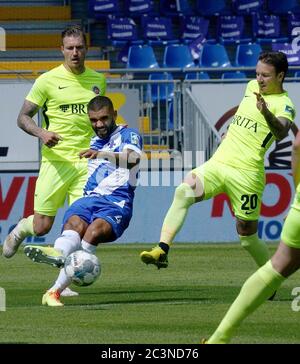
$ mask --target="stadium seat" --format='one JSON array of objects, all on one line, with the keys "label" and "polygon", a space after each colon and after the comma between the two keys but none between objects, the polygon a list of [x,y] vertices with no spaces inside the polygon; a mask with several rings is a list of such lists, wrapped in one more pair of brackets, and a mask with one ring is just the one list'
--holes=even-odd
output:
[{"label": "stadium seat", "polygon": [[235,66],[240,67],[255,67],[258,59],[259,54],[262,52],[262,46],[258,44],[255,43],[251,44],[239,44],[236,49],[235,62]]},{"label": "stadium seat", "polygon": [[180,36],[181,40],[185,43],[190,43],[201,35],[205,38],[207,37],[209,23],[209,19],[204,18],[204,17],[197,16],[193,16],[187,15],[189,16],[180,16],[179,20],[180,22]]},{"label": "stadium seat", "polygon": [[209,80],[210,78],[209,74],[207,72],[203,72],[203,71],[201,72],[189,72],[185,74],[185,80]]},{"label": "stadium seat", "polygon": [[171,82],[153,83],[149,83],[147,87],[147,94],[148,102],[153,105],[153,112],[154,114],[158,112],[165,115],[165,121],[159,126],[163,130],[168,130],[173,129],[173,107],[174,89],[173,76],[167,72],[162,73],[153,73],[149,75],[149,80],[162,81],[169,81]]},{"label": "stadium seat", "polygon": [[289,13],[287,16],[287,23],[288,31],[288,35],[291,40],[295,37],[299,35],[300,33],[298,30],[300,27],[300,13]]},{"label": "stadium seat", "polygon": [[275,51],[280,51],[286,54],[289,66],[299,66],[300,64],[300,51],[298,48],[294,48],[291,43],[275,43],[273,44],[272,45],[272,50]]},{"label": "stadium seat", "polygon": [[268,1],[267,9],[268,13],[273,14],[285,15],[289,12],[298,12],[299,10],[299,4],[297,0],[271,0],[273,1]]},{"label": "stadium seat", "polygon": [[163,59],[163,67],[170,68],[183,68],[194,67],[195,65],[189,47],[186,45],[180,45],[177,44],[173,45],[169,45],[165,47]]},{"label": "stadium seat", "polygon": [[256,13],[252,15],[252,28],[254,36],[257,42],[261,44],[269,44],[275,42],[283,43],[288,41],[288,36],[282,37],[280,31],[281,30],[280,17],[277,15],[262,14]]},{"label": "stadium seat", "polygon": [[201,53],[204,45],[209,43],[209,44],[213,43],[214,45],[215,41],[207,40],[206,39],[201,33],[200,36],[188,44],[189,49],[195,63],[198,64]]},{"label": "stadium seat", "polygon": [[[152,103],[159,101],[157,100],[170,101],[171,101],[174,95],[174,86],[173,82],[169,82],[171,83],[166,83],[148,84],[148,96]],[[170,73],[166,72],[161,72],[163,73],[151,73],[148,78],[150,80],[168,80],[173,81],[173,77]]]},{"label": "stadium seat", "polygon": [[200,57],[199,64],[200,67],[209,67],[213,68],[220,67],[230,67],[231,65],[225,46],[220,44],[205,44],[203,47]]},{"label": "stadium seat", "polygon": [[192,14],[192,10],[190,4],[188,0],[161,0],[160,2],[159,0],[159,5],[160,13],[165,16],[170,17],[176,16],[174,17],[176,17],[181,14]]},{"label": "stadium seat", "polygon": [[250,42],[253,39],[250,37],[244,37],[244,17],[241,15],[233,15],[227,16],[223,15],[218,17],[217,24],[217,33],[219,42],[223,44],[233,44]]},{"label": "stadium seat", "polygon": [[157,68],[159,67],[154,51],[152,47],[148,45],[134,45],[129,47],[127,64],[127,68],[143,68],[147,69],[152,68]]},{"label": "stadium seat", "polygon": [[172,26],[172,20],[169,18],[160,16],[158,17],[154,17],[145,15],[141,19],[141,26],[143,31],[143,35],[148,44],[153,46],[157,45],[160,46],[170,44],[174,44],[178,43],[178,39],[174,38]]},{"label": "stadium seat", "polygon": [[236,14],[241,15],[249,14],[262,11],[264,4],[264,0],[255,0],[257,1],[249,0],[232,0],[232,4],[233,10]]},{"label": "stadium seat", "polygon": [[143,44],[143,40],[139,39],[138,38],[137,26],[133,19],[128,17],[120,17],[109,15],[107,18],[107,38],[111,41],[112,45],[117,47],[122,46],[136,44]]},{"label": "stadium seat", "polygon": [[108,16],[109,15],[116,15],[120,16],[124,15],[123,6],[122,8],[121,1],[119,0],[88,0],[88,9],[89,17],[95,19],[102,19],[102,20]]},{"label": "stadium seat", "polygon": [[213,0],[215,1],[207,0],[197,0],[196,5],[196,10],[200,15],[205,16],[210,16],[224,14],[228,14],[229,16],[230,12],[229,10],[226,6],[226,1],[224,0]]},{"label": "stadium seat", "polygon": [[154,5],[154,1],[152,0],[125,0],[125,10],[128,16],[130,17],[139,16],[143,14],[154,15],[159,15],[155,12]]}]

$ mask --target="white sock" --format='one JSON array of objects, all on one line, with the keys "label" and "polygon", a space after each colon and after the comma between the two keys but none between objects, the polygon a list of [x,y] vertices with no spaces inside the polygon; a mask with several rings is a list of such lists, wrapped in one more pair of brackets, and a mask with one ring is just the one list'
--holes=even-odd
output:
[{"label": "white sock", "polygon": [[[81,250],[81,240],[80,236],[76,231],[70,230],[64,230],[59,238],[57,238],[53,247],[61,251],[64,257],[68,256],[68,255],[77,250]],[[65,274],[64,268],[62,268],[56,280],[54,285],[49,290],[56,290],[60,293],[67,287],[71,284],[71,279],[67,277],[66,272]]]},{"label": "white sock", "polygon": [[53,247],[61,251],[64,257],[68,256],[68,255],[77,250],[81,250],[81,240],[80,236],[76,231],[70,230],[64,230],[61,235],[56,240]]},{"label": "white sock", "polygon": [[95,254],[97,246],[96,248],[96,246],[89,243],[84,240],[83,241],[82,239],[81,244],[82,249],[92,254]]},{"label": "white sock", "polygon": [[61,267],[60,272],[55,283],[49,290],[51,291],[56,290],[60,293],[67,287],[71,284],[71,279],[68,277],[67,276],[64,270],[64,268],[62,268]]}]

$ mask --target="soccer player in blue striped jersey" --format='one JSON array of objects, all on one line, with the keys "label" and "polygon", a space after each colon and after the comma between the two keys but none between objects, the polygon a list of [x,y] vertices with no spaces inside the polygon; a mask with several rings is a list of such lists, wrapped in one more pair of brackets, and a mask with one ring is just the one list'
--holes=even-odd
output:
[{"label": "soccer player in blue striped jersey", "polygon": [[[104,96],[96,96],[88,103],[88,112],[89,118],[96,135],[91,141],[90,149],[80,152],[81,158],[88,158],[88,178],[83,191],[83,197],[77,200],[69,207],[64,216],[62,234],[56,241],[53,248],[38,246],[25,246],[24,251],[29,258],[36,262],[51,264],[58,267],[63,266],[65,257],[77,250],[82,249],[94,253],[98,244],[114,241],[121,236],[128,226],[132,216],[134,193],[138,176],[139,161],[141,156],[143,143],[140,134],[134,129],[123,126],[117,126],[116,121],[117,114],[110,99]],[[54,285],[43,295],[42,304],[52,306],[64,306],[60,299],[60,294],[71,282],[62,268]]]}]

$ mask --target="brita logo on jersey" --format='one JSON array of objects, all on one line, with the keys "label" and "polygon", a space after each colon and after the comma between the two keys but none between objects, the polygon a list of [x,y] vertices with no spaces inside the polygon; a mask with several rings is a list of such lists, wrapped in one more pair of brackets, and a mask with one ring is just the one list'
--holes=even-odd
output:
[{"label": "brita logo on jersey", "polygon": [[60,105],[59,107],[62,112],[67,113],[65,112],[70,112],[73,114],[87,114],[87,109],[86,104],[66,104],[64,105]]}]

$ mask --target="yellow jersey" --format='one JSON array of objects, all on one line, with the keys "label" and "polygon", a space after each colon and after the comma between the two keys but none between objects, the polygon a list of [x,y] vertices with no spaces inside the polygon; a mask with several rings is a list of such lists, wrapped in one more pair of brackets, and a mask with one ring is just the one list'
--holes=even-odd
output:
[{"label": "yellow jersey", "polygon": [[[218,161],[241,169],[252,170],[264,170],[264,155],[275,139],[264,117],[256,106],[256,96],[254,92],[259,93],[259,87],[256,80],[252,80],[247,85],[244,97],[241,102],[231,122],[225,137],[216,151],[212,158]],[[283,117],[288,119],[293,122],[295,115],[295,108],[286,91],[280,94],[264,95],[263,96],[269,110],[277,117]]]},{"label": "yellow jersey", "polygon": [[68,161],[71,162],[79,160],[78,154],[81,150],[89,148],[91,138],[94,134],[87,112],[87,105],[90,100],[97,95],[104,95],[106,90],[106,80],[104,75],[86,67],[84,72],[78,75],[67,70],[62,64],[37,78],[26,99],[36,104],[42,108],[43,114],[43,118],[42,127],[48,130],[59,134],[63,139],[55,147],[49,148],[43,144],[42,149],[42,160]]}]

